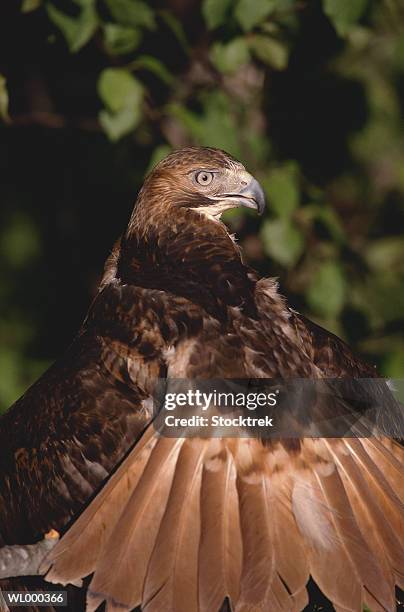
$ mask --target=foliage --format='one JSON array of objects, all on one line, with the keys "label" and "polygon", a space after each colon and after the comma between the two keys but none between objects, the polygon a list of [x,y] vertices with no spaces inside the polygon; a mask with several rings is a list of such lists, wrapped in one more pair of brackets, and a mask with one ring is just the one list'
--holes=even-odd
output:
[{"label": "foliage", "polygon": [[0,74],[0,118],[2,118],[4,122],[8,122],[9,120],[8,110],[9,98],[7,89],[6,84],[6,80],[4,76]]},{"label": "foliage", "polygon": [[[404,105],[404,11],[399,0],[211,0],[161,3],[136,0],[25,0],[13,9],[0,8],[0,116],[4,123],[0,145],[0,253],[0,406],[4,408],[55,358],[78,325],[95,286],[106,250],[124,225],[134,196],[145,172],[171,149],[188,144],[220,146],[241,159],[263,184],[269,203],[267,215],[262,222],[247,212],[233,211],[226,221],[240,235],[248,260],[264,274],[279,276],[282,290],[289,295],[293,306],[344,337],[388,376],[404,375],[404,140],[402,116]],[[23,52],[15,41],[25,40]]]}]

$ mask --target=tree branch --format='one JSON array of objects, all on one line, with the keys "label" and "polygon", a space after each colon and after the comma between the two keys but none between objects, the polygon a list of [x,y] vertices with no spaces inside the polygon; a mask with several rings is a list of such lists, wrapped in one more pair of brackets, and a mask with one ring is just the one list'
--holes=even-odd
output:
[{"label": "tree branch", "polygon": [[5,546],[0,549],[0,579],[32,575],[43,575],[39,570],[41,565],[49,551],[55,546],[59,539],[59,534],[54,530],[52,530],[45,535],[44,539],[39,542],[32,545],[19,545]]}]

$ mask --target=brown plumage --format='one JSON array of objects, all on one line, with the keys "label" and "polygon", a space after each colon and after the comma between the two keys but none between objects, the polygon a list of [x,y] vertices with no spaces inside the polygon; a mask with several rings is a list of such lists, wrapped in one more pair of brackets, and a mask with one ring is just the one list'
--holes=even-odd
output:
[{"label": "brown plumage", "polygon": [[[8,414],[10,424],[30,409],[42,425],[35,434],[33,421],[10,447],[8,483],[24,477],[24,464],[15,453],[16,448],[52,449],[50,456],[36,459],[35,474],[40,487],[40,503],[31,509],[26,530],[12,528],[21,520],[17,501],[13,501],[16,523],[11,514],[0,515],[4,541],[33,538],[50,527],[59,528],[76,512],[132,442],[135,446],[51,553],[48,580],[59,583],[74,582],[92,574],[87,600],[90,611],[106,600],[108,610],[129,610],[139,605],[148,612],[216,612],[226,597],[236,611],[302,611],[308,600],[306,585],[310,574],[338,611],[360,611],[364,602],[373,610],[395,610],[394,586],[404,583],[403,524],[402,448],[384,438],[262,440],[251,438],[173,439],[158,435],[151,420],[150,403],[156,378],[375,378],[376,371],[356,357],[343,342],[288,308],[272,279],[262,279],[243,263],[241,252],[220,220],[222,211],[240,205],[262,209],[263,191],[241,164],[220,150],[191,148],[173,153],[155,168],[140,191],[128,228],[109,258],[102,283],[72,350]],[[380,402],[397,410],[386,383],[374,382]],[[14,497],[13,486],[2,486],[0,495]],[[49,508],[42,517],[38,509],[48,502]]]}]

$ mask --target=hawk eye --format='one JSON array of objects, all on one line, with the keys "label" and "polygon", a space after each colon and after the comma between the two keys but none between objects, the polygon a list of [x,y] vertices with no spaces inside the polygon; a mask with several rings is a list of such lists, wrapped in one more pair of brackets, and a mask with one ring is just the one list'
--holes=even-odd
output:
[{"label": "hawk eye", "polygon": [[211,172],[204,171],[200,171],[196,173],[195,178],[196,182],[200,185],[205,186],[209,185],[212,181],[215,175]]}]

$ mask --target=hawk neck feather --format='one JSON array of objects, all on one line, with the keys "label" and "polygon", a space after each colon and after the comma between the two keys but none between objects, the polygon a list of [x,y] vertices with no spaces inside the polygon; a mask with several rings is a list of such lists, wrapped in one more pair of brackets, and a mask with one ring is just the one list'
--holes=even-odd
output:
[{"label": "hawk neck feather", "polygon": [[155,215],[145,229],[136,223],[122,241],[117,270],[117,274],[121,281],[139,286],[172,292],[197,302],[208,312],[219,318],[225,317],[227,306],[238,306],[250,316],[256,317],[254,294],[257,278],[254,272],[244,264],[239,247],[232,239],[223,223],[205,219],[196,211],[183,207],[174,210],[172,215]]}]

